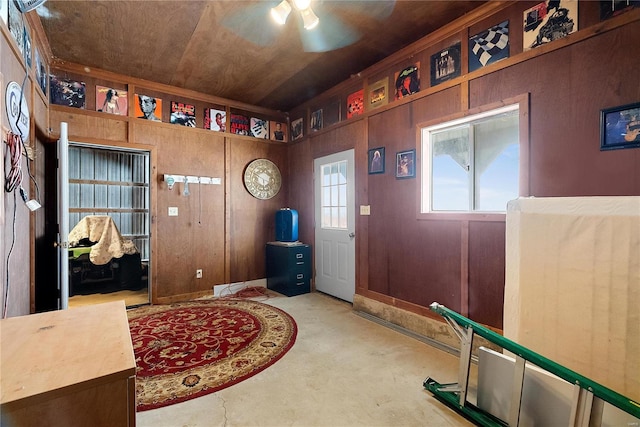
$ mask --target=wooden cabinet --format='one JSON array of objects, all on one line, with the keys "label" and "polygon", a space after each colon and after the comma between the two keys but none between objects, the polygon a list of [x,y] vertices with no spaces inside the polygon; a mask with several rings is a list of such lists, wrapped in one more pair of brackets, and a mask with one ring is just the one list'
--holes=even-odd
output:
[{"label": "wooden cabinet", "polygon": [[311,249],[309,245],[303,244],[290,244],[275,242],[266,244],[266,262],[267,288],[288,296],[292,296],[310,292],[311,274]]},{"label": "wooden cabinet", "polygon": [[33,426],[94,426],[135,426],[135,362],[124,301],[113,302],[0,320],[1,351],[0,380],[0,402],[1,424],[14,427]]}]

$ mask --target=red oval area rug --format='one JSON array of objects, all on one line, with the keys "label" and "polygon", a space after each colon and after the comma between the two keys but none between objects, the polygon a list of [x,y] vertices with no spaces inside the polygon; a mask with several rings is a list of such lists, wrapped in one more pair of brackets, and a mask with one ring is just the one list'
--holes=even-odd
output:
[{"label": "red oval area rug", "polygon": [[249,300],[221,299],[185,302],[168,305],[156,305],[137,308],[128,312],[129,323],[136,362],[136,387],[137,411],[149,410],[181,402],[226,388],[258,373],[277,361],[294,345],[298,329],[293,318],[282,310],[266,304]]}]

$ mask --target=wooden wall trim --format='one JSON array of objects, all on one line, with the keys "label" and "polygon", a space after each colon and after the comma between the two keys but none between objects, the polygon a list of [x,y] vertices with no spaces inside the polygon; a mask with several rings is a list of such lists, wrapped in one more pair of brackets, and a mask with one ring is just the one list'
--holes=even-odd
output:
[{"label": "wooden wall trim", "polygon": [[231,249],[230,245],[231,237],[231,142],[229,137],[225,137],[224,148],[224,166],[225,174],[224,178],[225,194],[224,201],[225,205],[224,214],[225,217],[224,224],[224,279],[225,283],[231,283]]},{"label": "wooden wall trim", "polygon": [[139,87],[164,93],[201,101],[213,104],[223,105],[229,108],[242,110],[269,115],[273,117],[282,117],[284,122],[289,116],[283,112],[210,95],[195,91],[137,78],[125,76],[112,72],[96,68],[91,68],[80,64],[63,61],[54,57],[50,67],[77,74],[92,76],[97,79],[101,79],[129,85],[129,92],[134,92],[136,87]]},{"label": "wooden wall trim", "polygon": [[[404,98],[365,112],[355,118],[347,121],[360,120],[367,116],[373,116],[433,94],[481,77],[555,51],[640,20],[640,9],[635,9],[571,34],[561,39],[518,54],[462,75],[456,78],[422,90]],[[503,2],[496,2],[492,1],[460,19],[450,24],[455,29],[446,31],[444,26],[441,32],[437,31],[360,72],[357,76],[363,80],[363,86],[368,77],[384,71],[392,66],[401,59],[408,58],[424,50],[430,45],[451,35],[463,31],[464,25],[470,25],[518,2],[517,1]],[[352,78],[342,82],[311,100],[298,106],[292,110],[308,108],[313,104],[319,104],[318,100],[338,95],[343,95],[354,82]],[[344,121],[328,127],[329,130],[341,125]],[[490,5],[496,8],[483,9]]]}]

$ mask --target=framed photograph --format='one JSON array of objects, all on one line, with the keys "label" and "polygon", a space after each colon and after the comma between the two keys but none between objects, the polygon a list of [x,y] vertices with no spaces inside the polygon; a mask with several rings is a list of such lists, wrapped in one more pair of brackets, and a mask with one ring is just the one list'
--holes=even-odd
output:
[{"label": "framed photograph", "polygon": [[601,143],[600,150],[612,150],[626,148],[640,147],[640,102],[631,104],[601,110],[600,121],[600,135]]},{"label": "framed photograph", "polygon": [[183,103],[184,102],[171,101],[171,108],[170,123],[173,124],[196,128],[195,105]]},{"label": "framed photograph", "polygon": [[383,79],[379,80],[369,86],[368,108],[374,109],[388,103],[388,76]]},{"label": "framed photograph", "polygon": [[394,76],[395,86],[395,99],[397,100],[418,92],[420,91],[420,62],[416,62],[400,71],[396,72]]},{"label": "framed photograph", "polygon": [[317,131],[322,129],[323,127],[323,111],[322,109],[318,109],[311,113],[310,119],[311,123],[310,122],[311,131]]},{"label": "framed photograph", "polygon": [[461,43],[459,42],[431,56],[431,86],[434,86],[443,82],[454,78],[460,76],[461,72]]},{"label": "framed photograph", "polygon": [[415,178],[415,149],[395,153],[396,155],[396,178],[400,179],[411,178]]},{"label": "framed photograph", "polygon": [[385,171],[385,147],[377,147],[379,148],[370,149],[368,152],[368,174],[383,174]]},{"label": "framed photograph", "polygon": [[303,129],[303,118],[299,118],[292,121],[291,122],[291,140],[294,141],[303,137],[304,136]]},{"label": "framed photograph", "polygon": [[279,141],[283,142],[287,142],[287,124],[284,122],[275,121],[271,121],[270,124],[271,140]]}]

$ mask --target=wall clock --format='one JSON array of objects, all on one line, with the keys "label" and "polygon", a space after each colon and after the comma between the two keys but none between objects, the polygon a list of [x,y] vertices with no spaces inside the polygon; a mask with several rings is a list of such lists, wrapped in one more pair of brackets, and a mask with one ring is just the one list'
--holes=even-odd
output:
[{"label": "wall clock", "polygon": [[244,183],[247,190],[250,194],[258,199],[264,200],[269,199],[277,195],[281,187],[281,175],[277,166],[272,162],[266,159],[256,159],[249,163],[246,168],[244,174]]}]

